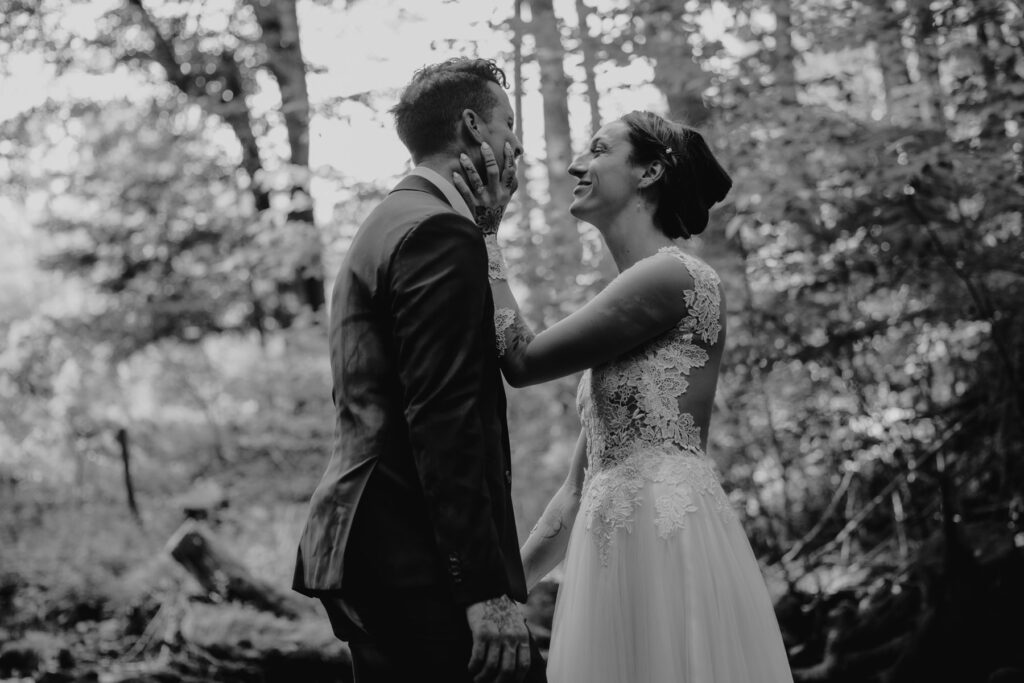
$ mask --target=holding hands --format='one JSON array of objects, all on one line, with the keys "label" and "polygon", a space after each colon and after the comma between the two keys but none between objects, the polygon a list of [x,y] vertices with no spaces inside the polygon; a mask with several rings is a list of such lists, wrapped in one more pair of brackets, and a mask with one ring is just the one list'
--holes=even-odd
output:
[{"label": "holding hands", "polygon": [[466,610],[467,618],[473,639],[471,658],[468,667],[475,683],[482,683],[486,681],[517,682],[523,681],[530,668],[531,658],[529,635],[521,607],[507,595],[470,605]]}]

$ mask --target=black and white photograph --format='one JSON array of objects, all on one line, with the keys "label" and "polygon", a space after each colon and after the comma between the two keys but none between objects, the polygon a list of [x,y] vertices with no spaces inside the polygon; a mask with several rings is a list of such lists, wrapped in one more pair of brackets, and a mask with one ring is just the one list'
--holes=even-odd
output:
[{"label": "black and white photograph", "polygon": [[1024,5],[1011,0],[0,0],[0,683],[1024,683]]}]

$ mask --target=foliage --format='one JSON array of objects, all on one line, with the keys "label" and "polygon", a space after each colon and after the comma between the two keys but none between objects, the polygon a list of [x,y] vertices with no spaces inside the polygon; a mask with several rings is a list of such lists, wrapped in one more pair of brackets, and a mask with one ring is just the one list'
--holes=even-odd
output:
[{"label": "foliage", "polygon": [[46,188],[55,195],[38,226],[53,235],[52,250],[42,257],[42,266],[83,278],[97,293],[94,311],[84,312],[79,322],[101,340],[116,343],[115,356],[125,357],[155,340],[168,337],[196,342],[203,334],[249,327],[256,292],[273,288],[273,266],[259,261],[259,253],[248,245],[272,239],[273,229],[255,217],[251,200],[242,193],[236,170],[218,155],[209,135],[189,121],[193,112],[175,109],[173,99],[138,107],[127,102],[81,105],[51,114],[73,116],[60,143],[62,153],[74,155],[78,162],[64,171],[37,165],[39,155],[45,157],[58,124],[37,116],[23,118],[13,136],[26,152],[14,169],[28,183],[27,192]]},{"label": "foliage", "polygon": [[[806,506],[805,486],[824,479],[835,491],[845,471],[857,472],[851,495],[869,501],[876,482],[902,476],[910,480],[895,490],[897,508],[908,508],[925,533],[938,479],[948,476],[969,485],[959,489],[985,506],[998,500],[1008,515],[1024,485],[1019,469],[1008,463],[1007,455],[1021,449],[1021,372],[1020,341],[1024,195],[1019,186],[1019,150],[1014,149],[1012,128],[984,128],[972,105],[977,92],[952,91],[946,106],[959,112],[945,131],[922,125],[905,126],[855,115],[875,109],[878,103],[852,101],[847,113],[828,105],[772,106],[773,90],[752,91],[741,81],[730,94],[723,83],[723,107],[715,129],[740,191],[728,209],[727,233],[740,261],[732,327],[731,365],[723,385],[744,388],[727,402],[751,408],[746,392],[764,393],[762,430],[739,440],[763,444],[781,481],[777,499],[790,535],[807,533],[816,515],[798,521],[790,504]],[[949,41],[964,41],[963,26],[947,26]],[[899,511],[883,525],[900,527]],[[805,86],[809,100],[818,92],[813,83]],[[1008,122],[1016,113],[1000,111]]]}]

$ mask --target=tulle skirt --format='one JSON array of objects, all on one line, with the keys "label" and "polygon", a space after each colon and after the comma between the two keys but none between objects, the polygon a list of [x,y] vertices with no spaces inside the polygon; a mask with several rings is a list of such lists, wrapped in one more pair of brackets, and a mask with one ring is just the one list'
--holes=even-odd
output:
[{"label": "tulle skirt", "polygon": [[[681,483],[645,481],[630,491],[631,523],[611,530],[612,544],[600,542],[584,512],[589,503],[587,496],[609,494],[598,486],[588,486],[570,538],[563,582],[557,598],[547,673],[550,683],[793,683],[776,616],[760,570],[738,518],[719,504],[725,496],[716,482],[714,496]],[[684,492],[681,522],[665,533],[664,501],[678,495],[680,485]]]}]

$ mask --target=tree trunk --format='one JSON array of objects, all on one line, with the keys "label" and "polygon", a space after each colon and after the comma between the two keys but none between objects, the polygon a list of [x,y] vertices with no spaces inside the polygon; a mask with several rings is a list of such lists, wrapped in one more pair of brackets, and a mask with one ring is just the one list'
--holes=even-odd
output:
[{"label": "tree trunk", "polygon": [[[986,100],[991,101],[1000,99],[1012,84],[1020,79],[1015,70],[1016,50],[1005,41],[1002,28],[1007,25],[1004,3],[992,0],[978,0],[971,22],[975,28],[977,54],[985,81]],[[991,107],[984,119],[980,137],[989,139],[1003,137],[1008,114],[1004,109],[1001,113],[997,107]]]},{"label": "tree trunk", "polygon": [[918,58],[918,67],[923,88],[922,105],[922,120],[926,124],[945,129],[947,123],[943,107],[944,97],[940,81],[939,67],[940,61],[936,40],[936,26],[929,0],[914,0],[912,4],[914,20],[916,50]]},{"label": "tree trunk", "polygon": [[309,614],[310,610],[298,599],[268,583],[252,576],[242,564],[221,547],[203,525],[190,520],[184,523],[169,539],[166,546],[172,557],[180,564],[210,593],[226,600],[235,600],[281,616],[296,618]]},{"label": "tree trunk", "polygon": [[797,83],[795,67],[795,52],[792,41],[792,35],[793,29],[791,0],[773,0],[772,5],[776,20],[776,26],[774,34],[775,44],[773,72],[774,70],[775,84],[782,104],[792,105],[797,103]]},{"label": "tree trunk", "polygon": [[[523,109],[523,98],[524,88],[523,65],[524,61],[523,46],[525,27],[522,15],[522,0],[515,0],[514,6],[513,29],[513,48],[514,52],[513,73],[513,86],[515,129],[516,137],[522,142],[524,138]],[[518,187],[516,196],[519,206],[519,228],[525,238],[530,234],[530,215],[534,206],[529,192],[527,176],[528,158],[525,152],[517,164],[517,173]]]},{"label": "tree trunk", "polygon": [[887,116],[891,123],[919,121],[916,103],[908,100],[907,96],[910,92],[911,81],[907,65],[906,51],[902,43],[903,32],[902,27],[903,17],[894,10],[889,0],[874,0],[873,5],[874,12],[873,31],[879,68],[882,76]]},{"label": "tree trunk", "polygon": [[241,146],[242,158],[242,166],[248,177],[256,211],[261,213],[270,208],[270,195],[259,176],[262,169],[262,163],[250,113],[245,101],[245,93],[241,71],[232,51],[226,50],[221,53],[218,71],[224,83],[216,101],[212,101],[212,109],[224,119],[232,129]]},{"label": "tree trunk", "polygon": [[998,67],[993,54],[994,50],[989,36],[990,30],[985,12],[977,11],[974,23],[978,53],[987,89],[991,92],[997,81],[998,75]]},{"label": "tree trunk", "polygon": [[579,267],[581,250],[576,222],[569,212],[575,180],[567,172],[572,156],[568,103],[569,80],[564,71],[564,49],[551,0],[530,0],[532,30],[536,43],[536,50],[540,71],[544,118],[545,160],[547,170],[549,197],[545,207],[546,229],[541,246],[557,265],[545,274],[549,286],[545,292],[533,292],[540,310],[545,311],[545,323],[549,324],[564,316],[556,309],[555,292],[574,292],[573,282]]},{"label": "tree trunk", "polygon": [[703,102],[703,92],[710,83],[709,77],[695,61],[686,37],[679,29],[682,24],[682,9],[674,8],[655,12],[647,15],[645,53],[654,62],[654,84],[666,97],[670,118],[692,127],[702,127],[708,120],[711,114]]},{"label": "tree trunk", "polygon": [[[294,0],[255,0],[251,3],[261,30],[261,39],[268,52],[267,67],[279,84],[282,101],[281,112],[285,121],[290,149],[292,205],[287,217],[289,224],[300,231],[303,244],[293,281],[281,289],[293,291],[300,301],[316,311],[323,307],[325,298],[320,240],[314,222],[313,205],[309,189],[309,128],[310,108]],[[241,166],[247,174],[257,213],[270,208],[269,192],[261,178],[263,167],[250,111],[246,103],[245,79],[231,49],[224,49],[217,55],[204,55],[208,63],[206,69],[196,69],[179,61],[172,37],[163,34],[141,0],[126,0],[136,13],[138,23],[153,39],[153,47],[147,56],[163,68],[169,81],[191,100],[228,123],[240,143],[242,157]],[[295,317],[295,313],[279,305],[271,313],[285,327]]]},{"label": "tree trunk", "polygon": [[587,97],[590,113],[590,129],[591,135],[595,135],[602,125],[599,106],[599,96],[596,85],[595,74],[597,59],[593,38],[590,34],[588,26],[588,18],[592,11],[583,0],[576,0],[576,9],[578,20],[578,27]]},{"label": "tree trunk", "polygon": [[309,140],[310,109],[305,62],[302,54],[295,0],[251,0],[251,4],[261,29],[261,40],[267,50],[268,58],[266,66],[279,85],[282,103],[281,110],[286,126],[290,150],[291,205],[287,218],[290,227],[300,232],[305,247],[296,270],[294,285],[303,302],[317,312],[325,302],[323,267],[321,256],[322,248],[316,228],[310,187]]}]

